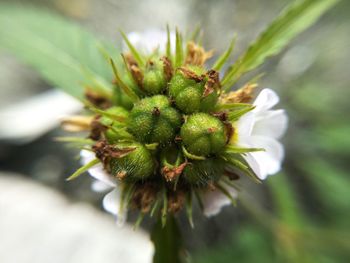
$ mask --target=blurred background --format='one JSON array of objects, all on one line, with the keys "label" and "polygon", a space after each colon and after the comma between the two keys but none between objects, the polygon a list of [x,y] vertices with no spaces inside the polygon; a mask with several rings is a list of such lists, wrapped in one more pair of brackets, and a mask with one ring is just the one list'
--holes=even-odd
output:
[{"label": "blurred background", "polygon": [[[350,183],[349,178],[350,138],[350,91],[349,87],[350,79],[350,1],[342,1],[315,25],[295,39],[284,52],[268,61],[259,71],[266,73],[259,87],[275,89],[282,98],[278,107],[287,109],[289,117],[289,129],[283,140],[287,152],[282,172],[270,178],[261,186],[247,181],[247,197],[235,207],[226,207],[218,216],[208,219],[195,210],[195,229],[191,230],[187,222],[180,215],[181,227],[193,261],[198,263],[215,262],[350,262]],[[101,210],[102,195],[91,191],[91,178],[83,176],[68,184],[64,179],[79,167],[77,151],[53,140],[54,137],[66,135],[58,126],[57,116],[77,112],[80,107],[79,103],[61,94],[55,94],[57,111],[43,119],[36,117],[19,121],[8,113],[17,110],[29,110],[56,92],[34,70],[22,63],[9,53],[0,49],[0,262],[151,262],[152,248],[146,233],[151,222],[145,222],[143,231],[132,231],[131,227],[117,229],[112,218]],[[221,1],[199,0],[147,0],[143,1],[129,0],[24,0],[0,0],[0,4],[7,3],[18,3],[24,8],[29,4],[48,9],[59,14],[117,45],[122,41],[117,29],[122,28],[125,32],[146,30],[151,28],[164,29],[166,24],[179,27],[182,31],[191,30],[200,24],[204,32],[204,46],[208,49],[215,48],[218,54],[226,49],[234,33],[239,34],[235,55],[239,55],[266,25],[292,0],[225,0]],[[66,105],[64,113],[59,110],[61,104]],[[40,128],[35,129],[36,123],[40,123]]]}]

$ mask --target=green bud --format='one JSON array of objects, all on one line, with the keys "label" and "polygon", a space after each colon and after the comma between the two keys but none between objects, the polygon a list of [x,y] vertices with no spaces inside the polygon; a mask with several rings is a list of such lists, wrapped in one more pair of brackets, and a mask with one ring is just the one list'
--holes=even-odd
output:
[{"label": "green bud", "polygon": [[125,156],[120,158],[113,158],[110,162],[110,166],[112,174],[117,177],[121,179],[129,180],[133,181],[142,180],[150,176],[154,173],[155,168],[155,164],[150,151],[146,149],[146,147],[141,144],[137,143],[125,143],[121,144],[118,144],[118,147],[135,147],[137,148]]},{"label": "green bud", "polygon": [[[125,124],[126,119],[127,120],[129,113],[127,110],[121,107],[114,106],[106,110],[106,113],[112,115],[110,116],[105,115],[101,117],[99,121],[102,125],[106,126],[106,130],[104,132],[105,138],[107,139],[108,143],[113,144],[117,143],[120,139],[124,139],[125,137],[125,131],[124,134],[117,132],[116,131],[122,128],[124,128]],[[124,122],[123,120],[124,118],[125,120]]]},{"label": "green bud", "polygon": [[165,143],[174,139],[176,132],[180,127],[182,122],[182,118],[178,111],[171,106],[168,97],[161,95],[157,95],[152,97],[147,97],[136,103],[130,114],[127,125],[128,131],[134,135],[138,140],[144,143]]},{"label": "green bud", "polygon": [[153,60],[148,63],[148,64],[146,68],[143,80],[143,90],[148,94],[158,94],[163,92],[167,86],[167,81],[164,73],[164,69],[162,61],[158,60]]},{"label": "green bud", "polygon": [[174,76],[171,80],[169,84],[169,93],[174,99],[177,107],[182,111],[187,114],[189,114],[200,111],[207,112],[211,111],[215,105],[218,99],[218,95],[216,91],[211,93],[207,95],[204,94],[207,77],[203,76],[203,69],[196,67],[197,68],[192,67],[189,69],[180,69]]},{"label": "green bud", "polygon": [[186,182],[192,185],[197,186],[206,186],[208,183],[217,181],[222,175],[224,171],[225,166],[225,162],[221,159],[217,158],[212,158],[201,161],[193,161],[189,162],[183,171],[183,175],[182,175]]},{"label": "green bud", "polygon": [[[112,101],[114,105],[117,105],[122,107],[128,110],[131,110],[133,106],[133,103],[129,96],[125,94],[121,88],[116,84],[116,85],[113,91],[112,97]],[[128,74],[125,73],[123,76],[123,82],[129,87],[136,93],[141,96],[141,93],[137,85],[134,80],[130,78]]]},{"label": "green bud", "polygon": [[195,155],[202,156],[207,156],[212,154],[216,154],[223,150],[226,144],[227,138],[224,125],[220,120],[208,114],[204,113],[197,113],[188,117],[187,121],[182,127],[180,133],[184,145],[188,152]]}]

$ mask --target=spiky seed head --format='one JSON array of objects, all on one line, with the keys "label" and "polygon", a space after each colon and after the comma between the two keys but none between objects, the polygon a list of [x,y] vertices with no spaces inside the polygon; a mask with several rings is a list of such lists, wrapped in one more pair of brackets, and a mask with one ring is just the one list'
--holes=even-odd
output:
[{"label": "spiky seed head", "polygon": [[225,147],[227,139],[227,137],[224,125],[220,120],[215,117],[205,113],[197,113],[188,117],[187,121],[181,128],[180,134],[187,151],[195,155],[202,156],[207,156],[220,153]]},{"label": "spiky seed head", "polygon": [[182,118],[180,113],[176,109],[172,107],[168,98],[163,95],[157,95],[155,96],[145,98],[136,103],[133,109],[131,110],[127,125],[128,131],[134,135],[140,142],[147,143],[158,143],[162,144],[170,142],[174,139],[177,131],[180,127],[182,122]]}]

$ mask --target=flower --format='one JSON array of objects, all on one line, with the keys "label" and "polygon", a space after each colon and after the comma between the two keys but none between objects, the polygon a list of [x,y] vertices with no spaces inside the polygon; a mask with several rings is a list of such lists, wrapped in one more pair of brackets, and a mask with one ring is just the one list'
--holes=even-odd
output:
[{"label": "flower", "polygon": [[192,222],[192,196],[196,196],[203,207],[203,214],[208,217],[218,214],[223,207],[233,203],[239,194],[234,181],[245,175],[261,180],[279,171],[284,153],[283,147],[278,141],[287,128],[287,117],[284,111],[271,109],[280,101],[277,94],[268,88],[263,90],[251,104],[252,92],[257,83],[245,85],[241,90],[229,92],[227,86],[224,90],[219,75],[220,66],[206,69],[205,62],[213,54],[194,42],[188,40],[184,54],[180,34],[176,33],[176,44],[175,55],[168,47],[174,48],[174,34],[170,32],[170,38],[165,31],[150,30],[141,34],[134,32],[125,37],[124,47],[125,69],[128,74],[120,75],[112,60],[112,65],[115,75],[116,94],[121,91],[129,98],[132,107],[122,108],[119,100],[103,97],[104,104],[93,103],[102,99],[95,94],[91,110],[97,115],[86,118],[85,125],[90,132],[90,138],[93,142],[90,150],[81,150],[82,168],[78,172],[87,170],[95,180],[91,186],[94,191],[107,193],[103,199],[103,206],[105,210],[115,215],[120,226],[125,222],[128,207],[139,209],[141,221],[145,214],[157,213],[164,219],[166,213],[176,213],[186,205],[189,221]]},{"label": "flower", "polygon": [[286,131],[288,123],[288,119],[285,111],[281,109],[277,110],[271,110],[279,101],[278,95],[270,89],[264,89],[259,94],[253,104],[256,107],[252,111],[242,116],[237,123],[238,136],[238,140],[237,144],[243,147],[260,148],[264,148],[265,151],[247,153],[244,157],[259,179],[264,180],[268,175],[272,175],[280,171],[282,161],[284,157],[284,149],[282,144],[278,141]]}]

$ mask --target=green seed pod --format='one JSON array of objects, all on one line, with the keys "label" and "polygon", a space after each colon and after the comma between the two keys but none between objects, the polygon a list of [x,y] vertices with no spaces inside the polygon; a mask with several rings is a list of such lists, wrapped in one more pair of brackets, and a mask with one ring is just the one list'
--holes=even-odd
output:
[{"label": "green seed pod", "polygon": [[216,103],[218,98],[218,95],[216,91],[212,92],[209,94],[205,94],[205,90],[207,79],[207,77],[203,77],[203,69],[196,67],[191,67],[190,69],[184,68],[179,69],[171,80],[169,84],[169,93],[174,99],[177,107],[182,111],[187,114],[189,114],[200,111],[204,112],[208,112],[212,110]]},{"label": "green seed pod", "polygon": [[155,60],[150,60],[146,68],[143,80],[143,90],[148,94],[157,94],[161,93],[166,89],[167,85],[167,81],[166,77],[164,73],[164,67],[162,61],[157,59],[153,59]]},{"label": "green seed pod", "polygon": [[138,140],[144,143],[165,143],[174,139],[176,132],[180,127],[182,122],[182,118],[178,111],[171,107],[169,100],[166,96],[161,95],[157,95],[152,97],[147,97],[136,103],[130,114],[127,125],[128,131],[134,135]]},{"label": "green seed pod", "polygon": [[146,147],[141,144],[137,143],[124,143],[122,144],[118,144],[118,147],[137,147],[132,152],[123,157],[119,158],[113,158],[110,162],[111,173],[120,179],[125,180],[135,181],[142,180],[149,177],[153,174],[155,169],[155,165],[154,161],[150,152]]},{"label": "green seed pod", "polygon": [[188,117],[186,123],[182,126],[180,134],[184,145],[188,152],[195,155],[202,156],[207,156],[212,154],[216,154],[223,150],[226,144],[227,138],[224,125],[220,120],[208,114],[204,113],[197,113]]},{"label": "green seed pod", "polygon": [[216,158],[211,158],[201,161],[192,161],[188,164],[186,166],[183,171],[182,175],[185,181],[190,184],[196,186],[204,186],[208,185],[208,183],[217,181],[222,175],[224,173],[225,163],[222,159]]},{"label": "green seed pod", "polygon": [[111,115],[109,116],[105,115],[100,118],[99,121],[102,125],[106,126],[107,128],[104,132],[105,138],[107,139],[108,143],[113,144],[118,142],[118,140],[125,138],[125,131],[124,133],[115,131],[122,129],[125,125],[125,121],[127,120],[129,113],[127,110],[121,107],[114,106],[105,111],[107,112],[106,113]]}]

